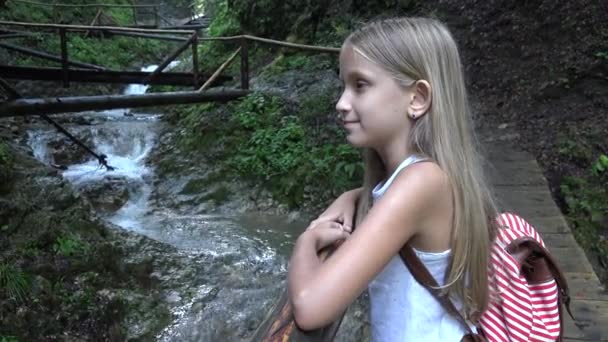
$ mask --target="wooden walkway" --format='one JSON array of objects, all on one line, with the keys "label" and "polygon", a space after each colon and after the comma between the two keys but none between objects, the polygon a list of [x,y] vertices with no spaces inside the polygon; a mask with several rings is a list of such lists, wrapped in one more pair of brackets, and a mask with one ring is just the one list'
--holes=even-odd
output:
[{"label": "wooden walkway", "polygon": [[511,210],[527,219],[541,234],[550,251],[554,254],[561,266],[569,283],[572,300],[571,306],[576,322],[565,314],[565,341],[608,341],[608,293],[599,281],[583,251],[574,239],[572,233],[559,209],[553,200],[546,180],[533,156],[505,144],[493,143],[485,147],[488,153],[490,179],[495,188],[500,210],[505,211]]}]

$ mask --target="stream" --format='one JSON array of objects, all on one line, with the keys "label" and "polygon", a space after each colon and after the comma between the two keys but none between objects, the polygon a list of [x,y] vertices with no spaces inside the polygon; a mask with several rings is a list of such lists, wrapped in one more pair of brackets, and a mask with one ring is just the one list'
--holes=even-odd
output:
[{"label": "stream", "polygon": [[[108,163],[116,170],[108,171],[101,167],[97,160],[84,156],[67,165],[54,159],[52,151],[53,141],[64,139],[48,125],[32,128],[28,133],[28,140],[36,158],[47,164],[62,164],[67,168],[61,173],[75,188],[88,194],[90,198],[102,197],[108,192],[116,195],[107,200],[101,200],[95,208],[101,208],[98,213],[105,220],[123,229],[137,233],[174,247],[189,259],[196,270],[186,284],[175,284],[175,288],[166,291],[165,299],[172,306],[173,322],[157,336],[157,341],[242,341],[252,334],[284,287],[288,259],[295,238],[306,222],[291,222],[287,217],[258,214],[207,214],[179,211],[157,205],[150,198],[154,188],[154,165],[150,165],[147,158],[157,142],[164,124],[161,120],[162,113],[132,113],[128,108],[102,111],[57,115],[57,119],[63,118],[67,123],[62,123],[72,134],[84,140],[95,152],[106,154]],[[132,84],[124,90],[123,94],[144,94],[148,86]],[[340,340],[355,340],[346,332]],[[155,70],[155,65],[141,69],[145,71]]]}]

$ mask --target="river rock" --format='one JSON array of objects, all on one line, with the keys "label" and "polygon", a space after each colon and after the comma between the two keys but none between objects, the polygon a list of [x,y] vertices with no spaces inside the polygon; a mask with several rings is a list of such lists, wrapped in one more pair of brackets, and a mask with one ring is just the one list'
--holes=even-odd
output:
[{"label": "river rock", "polygon": [[81,186],[80,190],[88,197],[93,206],[99,210],[106,212],[114,212],[121,208],[129,199],[129,185],[127,179],[123,178],[105,178],[102,182],[97,182],[87,183]]}]

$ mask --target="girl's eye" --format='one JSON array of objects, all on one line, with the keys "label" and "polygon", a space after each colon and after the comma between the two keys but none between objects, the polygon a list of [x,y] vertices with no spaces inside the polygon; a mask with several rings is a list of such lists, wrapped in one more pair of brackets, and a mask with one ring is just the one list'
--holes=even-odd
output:
[{"label": "girl's eye", "polygon": [[368,85],[369,84],[365,81],[360,80],[356,81],[356,88],[358,89],[362,89]]}]

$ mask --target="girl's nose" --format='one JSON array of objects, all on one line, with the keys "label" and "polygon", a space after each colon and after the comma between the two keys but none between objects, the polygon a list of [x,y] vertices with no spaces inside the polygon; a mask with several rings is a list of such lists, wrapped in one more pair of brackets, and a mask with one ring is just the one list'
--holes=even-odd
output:
[{"label": "girl's nose", "polygon": [[347,113],[351,110],[351,106],[345,95],[344,91],[336,104],[336,110],[337,110],[339,114],[343,115]]}]

